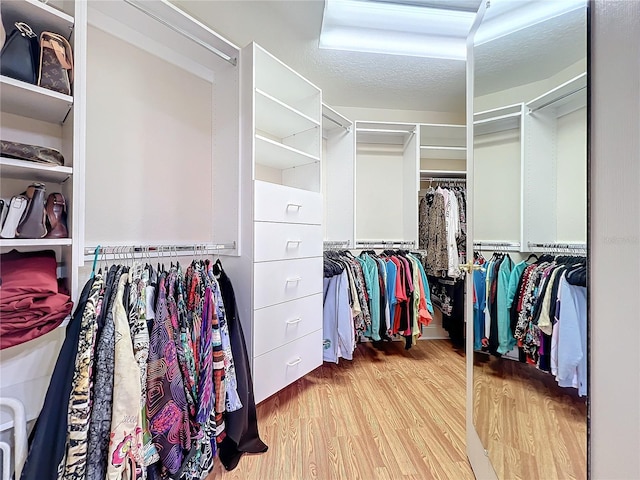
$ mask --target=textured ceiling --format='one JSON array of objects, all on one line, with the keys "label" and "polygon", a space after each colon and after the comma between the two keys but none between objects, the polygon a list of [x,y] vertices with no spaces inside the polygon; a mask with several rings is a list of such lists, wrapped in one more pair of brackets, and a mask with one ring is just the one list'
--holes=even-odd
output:
[{"label": "textured ceiling", "polygon": [[475,95],[480,96],[548,78],[586,57],[586,9],[581,9],[563,15],[476,47],[475,52]]},{"label": "textured ceiling", "polygon": [[[324,4],[323,0],[253,1],[217,1],[175,0],[176,4],[239,46],[255,41],[297,71],[322,88],[325,102],[331,105],[462,113],[465,108],[465,62],[459,61],[318,49]],[[477,49],[477,96],[489,93],[521,83],[528,83],[548,77],[585,56],[586,46],[584,11],[570,15],[570,22],[564,16],[483,45]],[[479,0],[455,0],[462,7],[477,4]],[[402,0],[409,2],[427,2],[430,0]]]},{"label": "textured ceiling", "polygon": [[176,4],[239,46],[243,46],[254,40],[297,71],[322,88],[324,101],[331,105],[450,112],[465,112],[465,62],[458,61],[318,49],[318,44],[324,4],[323,0],[285,1],[219,1],[209,2],[186,0],[177,0]]}]

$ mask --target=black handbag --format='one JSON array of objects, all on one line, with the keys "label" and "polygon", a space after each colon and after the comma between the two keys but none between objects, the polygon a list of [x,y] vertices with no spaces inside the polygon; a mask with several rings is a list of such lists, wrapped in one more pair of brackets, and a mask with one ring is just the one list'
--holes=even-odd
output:
[{"label": "black handbag", "polygon": [[32,30],[26,23],[16,21],[14,30],[9,34],[3,47],[0,53],[0,74],[9,77],[25,82],[33,84],[37,84],[37,70],[39,63],[39,43],[38,38]]}]

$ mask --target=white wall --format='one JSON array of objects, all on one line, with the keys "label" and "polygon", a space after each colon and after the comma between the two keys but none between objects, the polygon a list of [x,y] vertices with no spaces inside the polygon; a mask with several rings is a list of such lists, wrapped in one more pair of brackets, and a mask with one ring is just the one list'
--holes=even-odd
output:
[{"label": "white wall", "polygon": [[209,242],[212,236],[212,84],[91,26],[88,32],[87,91],[86,229],[85,240],[87,245],[99,244],[152,242],[177,243]]},{"label": "white wall", "polygon": [[590,354],[591,479],[623,480],[640,478],[640,329],[638,325],[640,289],[640,140],[640,90],[637,85],[640,74],[640,2],[598,0],[592,2],[591,85],[591,112],[590,231],[589,236],[591,252],[590,289]]},{"label": "white wall", "polygon": [[587,129],[586,108],[583,108],[557,119],[557,181],[558,187],[556,192],[557,198],[556,204],[557,214],[557,241],[565,243],[585,243],[587,236],[587,171],[586,167],[587,145]]}]

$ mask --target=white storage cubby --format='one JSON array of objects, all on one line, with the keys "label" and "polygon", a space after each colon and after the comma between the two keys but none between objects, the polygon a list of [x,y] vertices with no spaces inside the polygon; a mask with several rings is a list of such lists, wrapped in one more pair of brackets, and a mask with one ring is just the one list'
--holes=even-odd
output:
[{"label": "white storage cubby", "polygon": [[475,238],[478,242],[504,242],[521,243],[522,214],[521,210],[522,172],[522,160],[524,153],[524,145],[522,141],[524,123],[524,105],[522,103],[475,113],[474,119],[474,216],[476,220],[474,224]]},{"label": "white storage cubby", "polygon": [[[87,144],[88,151],[87,174],[87,226],[84,240],[89,248],[98,245],[239,244],[240,216],[240,75],[238,63],[240,49],[203,24],[166,1],[127,1],[89,2],[89,72]],[[239,254],[237,249],[226,253]]]},{"label": "white storage cubby", "polygon": [[527,130],[525,136],[524,178],[523,189],[523,247],[529,250],[536,249],[529,244],[551,244],[555,243],[586,244],[586,127],[587,123],[586,112],[586,72],[526,103]]},{"label": "white storage cubby", "polygon": [[404,123],[388,123],[356,121],[355,204],[356,243],[364,241],[391,241],[414,242],[417,246],[418,234],[419,149],[419,137],[416,124]]},{"label": "white storage cubby", "polygon": [[323,149],[322,155],[324,206],[324,241],[347,242],[349,246],[353,247],[355,240],[355,224],[354,220],[355,204],[354,190],[355,186],[355,132],[351,121],[324,103],[322,107]]},{"label": "white storage cubby", "polygon": [[243,61],[253,66],[255,74],[252,78],[251,103],[253,110],[255,163],[254,168],[254,179],[319,192],[320,188],[321,124],[321,90],[316,87],[256,44],[251,44],[243,49]]},{"label": "white storage cubby", "polygon": [[461,177],[466,175],[466,126],[451,124],[420,124],[420,168],[421,190],[428,188],[430,182],[423,182],[422,179],[438,177]]},{"label": "white storage cubby", "polygon": [[[82,250],[85,143],[85,113],[87,2],[74,1],[42,3],[36,0],[13,0],[0,3],[3,22],[8,35],[12,30],[15,22],[26,22],[38,37],[43,30],[58,33],[69,40],[74,53],[74,79],[70,96],[4,76],[0,76],[0,119],[2,140],[18,142],[53,148],[60,151],[64,157],[64,166],[49,167],[32,162],[0,157],[0,190],[4,199],[10,200],[12,196],[24,192],[32,182],[41,182],[45,184],[47,195],[58,192],[63,194],[66,200],[68,239],[0,239],[0,251],[4,253],[14,249],[21,251],[54,250],[58,264],[58,277],[65,279],[65,286],[75,302],[78,295],[78,269],[82,262]],[[3,350],[0,354],[0,396],[17,398],[25,404],[27,421],[34,420],[40,411],[49,380],[64,334],[65,320],[60,328],[34,340]],[[12,427],[4,410],[0,414],[0,432]]]}]

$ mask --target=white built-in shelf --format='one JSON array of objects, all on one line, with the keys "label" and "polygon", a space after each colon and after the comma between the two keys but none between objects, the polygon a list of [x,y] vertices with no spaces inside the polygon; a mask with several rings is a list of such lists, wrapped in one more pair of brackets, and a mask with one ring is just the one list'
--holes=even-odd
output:
[{"label": "white built-in shelf", "polygon": [[430,169],[421,169],[420,174],[421,178],[426,177],[452,177],[450,176],[458,177],[462,177],[466,176],[466,170],[452,170]]},{"label": "white built-in shelf", "polygon": [[13,26],[15,22],[26,22],[38,36],[43,31],[51,31],[69,38],[73,28],[74,22],[74,18],[66,13],[40,1],[36,0],[12,0],[8,1],[3,1],[1,7],[2,11],[3,23],[7,26]]},{"label": "white built-in shelf", "polygon": [[268,94],[256,88],[255,93],[256,129],[267,133],[275,137],[283,139],[299,133],[307,131],[313,128],[320,128],[320,123]]},{"label": "white built-in shelf", "polygon": [[476,113],[474,115],[474,134],[475,136],[501,132],[509,130],[518,129],[520,126],[523,113],[524,104],[520,103],[499,108]]},{"label": "white built-in shelf", "polygon": [[405,146],[417,128],[415,124],[391,123],[362,122],[357,122],[356,127],[356,140],[358,144],[374,144]]},{"label": "white built-in shelf", "polygon": [[0,100],[1,111],[52,123],[62,123],[73,105],[73,97],[50,90],[5,76],[0,76],[0,86],[2,93]]},{"label": "white built-in shelf", "polygon": [[420,145],[462,146],[466,145],[466,125],[446,124],[420,124]]},{"label": "white built-in shelf", "polygon": [[255,62],[256,88],[293,107],[301,112],[314,118],[319,115],[318,106],[321,91],[298,73],[259,46],[255,44]]},{"label": "white built-in shelf", "polygon": [[319,158],[311,155],[289,146],[259,135],[256,135],[255,149],[256,163],[270,167],[280,169],[284,169],[301,166],[312,163],[319,162]]},{"label": "white built-in shelf", "polygon": [[62,166],[47,166],[43,164],[9,158],[0,157],[0,176],[3,178],[26,179],[25,180],[55,183],[62,183],[72,175],[73,171],[72,167]]},{"label": "white built-in shelf", "polygon": [[420,157],[426,159],[466,159],[466,147],[431,145],[420,146]]},{"label": "white built-in shelf", "polygon": [[338,131],[345,132],[352,128],[353,123],[348,119],[329,106],[323,103],[322,106],[322,126],[325,133]]},{"label": "white built-in shelf", "polygon": [[557,116],[561,116],[586,106],[587,98],[586,92],[587,82],[587,75],[584,73],[579,75],[559,86],[532,100],[526,104],[529,113],[534,114],[536,111],[548,108],[553,108]]},{"label": "white built-in shelf", "polygon": [[39,239],[4,239],[0,238],[0,247],[38,247],[61,246],[68,246],[72,245],[72,238],[52,239],[45,238]]}]

